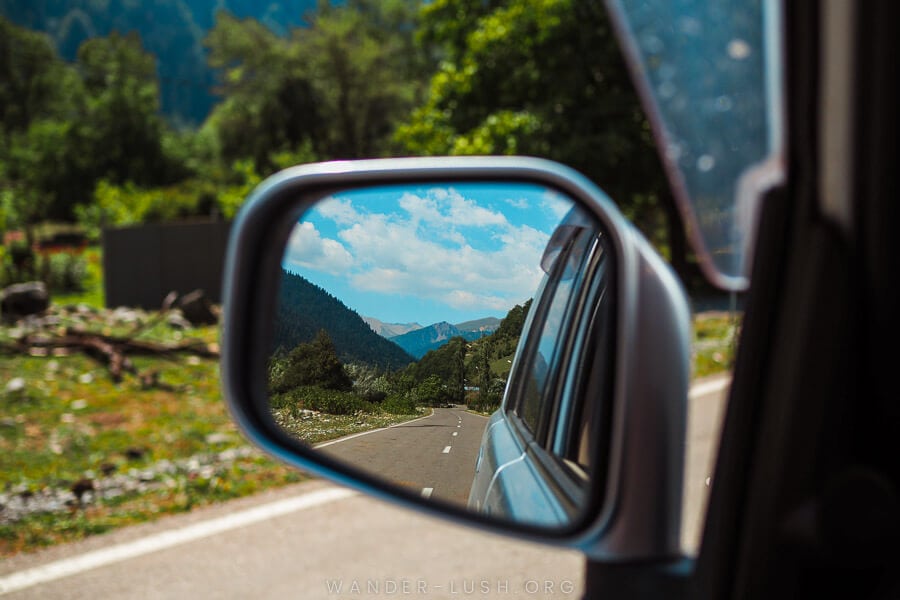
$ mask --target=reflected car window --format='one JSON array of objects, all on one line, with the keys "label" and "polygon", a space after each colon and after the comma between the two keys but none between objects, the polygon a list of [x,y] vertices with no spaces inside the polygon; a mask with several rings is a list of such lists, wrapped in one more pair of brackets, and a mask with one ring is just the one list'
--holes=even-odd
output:
[{"label": "reflected car window", "polygon": [[597,397],[589,394],[591,390],[605,390],[609,364],[609,345],[612,339],[611,313],[612,305],[609,283],[610,273],[603,236],[599,236],[596,247],[590,251],[590,264],[586,271],[591,279],[583,295],[582,307],[587,309],[578,314],[579,324],[575,329],[580,333],[574,341],[572,355],[583,357],[576,364],[572,364],[566,373],[557,415],[554,419],[557,425],[548,447],[552,453],[587,472],[591,465],[589,461],[592,436],[597,420],[604,416],[597,414]]},{"label": "reflected car window", "polygon": [[520,408],[518,414],[535,435],[541,435],[542,416],[548,413],[553,400],[552,387],[553,373],[557,370],[561,349],[567,336],[568,323],[571,319],[571,301],[580,287],[583,271],[582,267],[593,237],[590,230],[577,227],[569,247],[565,248],[554,265],[551,277],[554,285],[548,286],[546,293],[552,293],[549,303],[537,310],[545,310],[539,337],[534,346],[533,354],[527,363],[529,367],[525,381]]}]

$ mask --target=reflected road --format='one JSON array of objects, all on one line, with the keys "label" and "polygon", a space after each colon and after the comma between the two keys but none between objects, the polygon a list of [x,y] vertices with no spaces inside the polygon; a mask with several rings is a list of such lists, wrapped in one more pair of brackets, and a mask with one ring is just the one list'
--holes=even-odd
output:
[{"label": "reflected road", "polygon": [[435,408],[432,415],[402,424],[317,445],[324,453],[400,485],[411,488],[424,496],[465,504],[471,487],[479,446],[489,418],[468,412],[463,408]]}]

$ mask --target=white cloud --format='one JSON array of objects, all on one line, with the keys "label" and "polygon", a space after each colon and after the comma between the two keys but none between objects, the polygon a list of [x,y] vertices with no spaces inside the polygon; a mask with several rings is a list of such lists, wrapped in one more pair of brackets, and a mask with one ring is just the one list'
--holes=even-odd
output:
[{"label": "white cloud", "polygon": [[382,215],[372,215],[338,234],[361,267],[350,276],[352,284],[359,289],[377,292],[413,295],[445,303],[457,308],[504,310],[532,295],[543,274],[538,266],[547,240],[547,235],[527,226],[517,227],[508,226],[498,238],[498,247],[492,250],[476,249],[466,243],[452,247],[442,242],[423,238],[412,221],[390,221]]},{"label": "white cloud", "polygon": [[488,308],[501,311],[507,311],[511,308],[510,299],[505,297],[475,294],[467,290],[452,290],[446,296],[446,300],[447,304],[454,308],[469,310],[475,310]]},{"label": "white cloud", "polygon": [[569,211],[572,207],[573,203],[570,198],[557,192],[548,190],[543,196],[542,206],[546,209],[560,221]]},{"label": "white cloud", "polygon": [[306,268],[336,274],[345,272],[351,268],[354,262],[353,257],[337,240],[322,238],[319,232],[311,222],[303,222],[294,227],[288,242],[285,254],[285,266],[290,270],[294,270],[298,267]]},{"label": "white cloud", "polygon": [[[405,193],[399,198],[396,211],[379,214],[366,212],[367,204],[346,199],[328,199],[317,206],[312,218],[325,218],[338,226],[337,239],[324,239],[312,223],[304,222],[294,230],[288,249],[286,266],[295,265],[336,274],[344,273],[351,286],[361,291],[412,296],[457,309],[495,313],[502,312],[532,296],[543,275],[540,262],[549,235],[527,225],[513,225],[504,214],[463,196],[453,188],[434,188],[420,194]],[[559,210],[564,198],[555,196],[543,199],[540,207],[532,205],[536,213],[547,207]],[[529,206],[526,198],[503,200],[504,204]],[[551,231],[557,221],[547,220],[547,230]]]},{"label": "white cloud", "polygon": [[360,219],[360,214],[354,209],[349,201],[329,197],[321,201],[316,205],[315,210],[324,217],[333,221],[339,225],[350,225],[356,222]]},{"label": "white cloud", "polygon": [[425,197],[409,193],[404,194],[399,201],[399,205],[410,214],[414,221],[434,225],[457,226],[461,227],[470,226],[478,227],[495,226],[505,226],[509,224],[505,216],[501,213],[480,206],[474,201],[466,198],[453,188],[435,188],[428,191]]},{"label": "white cloud", "polygon": [[529,201],[525,198],[520,198],[516,199],[508,198],[503,201],[515,208],[521,209],[525,209],[529,207]]}]

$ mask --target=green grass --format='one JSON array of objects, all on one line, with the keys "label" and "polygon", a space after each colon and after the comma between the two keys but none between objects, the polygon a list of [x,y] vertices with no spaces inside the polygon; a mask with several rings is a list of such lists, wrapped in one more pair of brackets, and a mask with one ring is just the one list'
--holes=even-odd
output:
[{"label": "green grass", "polygon": [[[146,390],[137,379],[127,375],[121,383],[112,382],[104,366],[89,358],[78,354],[54,357],[6,356],[0,363],[0,487],[7,490],[65,489],[80,478],[96,478],[103,468],[114,468],[116,473],[145,468],[164,459],[174,461],[247,445],[233,424],[221,397],[217,360],[183,356],[176,359],[134,358],[135,365],[142,371],[156,370],[161,387]],[[209,477],[176,476],[167,488],[133,493],[62,512],[39,514],[0,526],[0,556],[7,556],[129,525],[300,480],[304,476],[288,467],[254,454],[215,469]],[[212,343],[217,339],[216,327],[175,332],[160,324],[141,335],[158,341],[189,337]],[[21,377],[26,383],[22,391],[6,392],[8,381]],[[118,334],[134,325],[108,326],[105,333]],[[9,329],[1,329],[0,338],[8,337]],[[133,458],[136,448],[141,457]]]},{"label": "green grass", "polygon": [[695,315],[693,321],[693,342],[692,347],[693,369],[692,378],[700,378],[720,373],[730,372],[734,364],[735,352],[743,315],[724,312],[708,312]]},{"label": "green grass", "polygon": [[512,361],[515,354],[510,354],[509,356],[505,356],[490,362],[490,368],[492,373],[500,377],[507,378],[512,366]]},{"label": "green grass", "polygon": [[354,415],[335,415],[311,411],[307,413],[296,412],[286,408],[273,410],[273,416],[276,422],[294,437],[310,444],[335,439],[352,434],[390,426],[421,417],[430,412],[426,409],[420,409],[421,413],[408,415],[396,415],[381,411],[373,413],[358,413]]}]

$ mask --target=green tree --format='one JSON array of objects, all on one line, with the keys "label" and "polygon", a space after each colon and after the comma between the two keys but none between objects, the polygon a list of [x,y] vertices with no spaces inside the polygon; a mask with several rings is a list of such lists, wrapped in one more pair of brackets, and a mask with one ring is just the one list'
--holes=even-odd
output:
[{"label": "green tree", "polygon": [[270,157],[271,153],[293,149],[318,136],[322,123],[319,105],[315,98],[305,63],[290,40],[280,37],[254,19],[239,19],[221,10],[217,15],[216,24],[206,37],[205,44],[209,50],[209,65],[218,70],[220,82],[219,91],[224,99],[215,108],[203,128],[217,139],[219,156],[228,163],[244,158],[252,159],[258,171],[267,171],[273,167]]},{"label": "green tree", "polygon": [[95,178],[105,178],[115,183],[159,184],[186,174],[170,172],[174,167],[165,158],[162,147],[163,123],[159,115],[159,88],[154,57],[144,50],[139,36],[135,31],[124,36],[114,32],[108,37],[88,40],[78,50],[77,65],[82,77],[86,98],[84,121],[85,151],[92,159],[89,168]]},{"label": "green tree", "polygon": [[467,341],[461,337],[454,337],[441,347],[429,352],[409,368],[417,382],[421,383],[433,376],[437,377],[442,383],[446,390],[446,400],[458,403],[464,402],[466,373],[465,362],[467,347]]},{"label": "green tree", "polygon": [[396,0],[390,2],[356,1],[334,6],[325,3],[310,17],[308,27],[292,29],[288,36],[279,36],[253,19],[238,19],[222,11],[206,39],[211,66],[219,70],[221,101],[203,127],[216,135],[221,158],[226,161],[250,157],[261,173],[275,168],[273,154],[305,147],[308,151],[302,158],[358,158],[389,154],[393,130],[418,99],[416,95],[424,68],[413,48],[414,23],[418,1]]},{"label": "green tree", "polygon": [[441,379],[438,375],[430,375],[417,385],[416,393],[419,403],[434,406],[438,406],[445,403],[450,396],[445,381]]},{"label": "green tree", "polygon": [[337,391],[351,391],[353,384],[338,357],[331,339],[325,330],[321,330],[311,342],[299,344],[281,359],[275,357],[274,361],[282,361],[276,366],[270,365],[270,392],[281,393],[303,386],[314,386]]},{"label": "green tree", "polygon": [[84,93],[77,72],[58,58],[48,39],[43,35],[14,25],[0,16],[0,187],[3,197],[0,219],[5,227],[24,228],[30,237],[31,226],[48,215],[64,216],[66,210],[60,210],[62,194],[84,191],[80,174],[85,156],[81,147],[79,119]]},{"label": "green tree", "polygon": [[59,60],[49,39],[46,35],[16,26],[4,17],[0,16],[0,90],[0,137],[14,132],[26,130],[34,120],[58,115],[64,111],[67,102],[66,83],[72,83],[67,66]]},{"label": "green tree", "polygon": [[72,220],[75,206],[89,204],[98,178],[116,184],[165,184],[184,177],[189,171],[178,165],[183,161],[167,159],[162,143],[164,124],[158,115],[159,93],[154,58],[143,50],[138,34],[121,35],[114,33],[107,38],[94,38],[81,45],[75,66],[63,63],[43,36],[0,22],[0,100],[0,131],[5,143],[0,146],[0,184],[4,196],[2,220],[9,226],[26,228],[43,219]]},{"label": "green tree", "polygon": [[436,0],[423,7],[420,41],[423,51],[442,60],[431,80],[427,99],[396,132],[396,139],[409,153],[417,155],[464,154],[522,154],[546,157],[569,165],[585,174],[607,192],[646,235],[662,247],[666,241],[682,249],[680,224],[671,207],[663,174],[649,129],[602,4],[591,0]]},{"label": "green tree", "polygon": [[417,75],[420,67],[411,51],[418,2],[400,1],[383,2],[355,0],[344,6],[334,6],[318,12],[308,30],[295,29],[294,37],[298,42],[298,49],[310,62],[310,72],[326,125],[325,134],[316,146],[322,155],[334,158],[361,158],[388,154],[388,143],[398,122],[408,114],[417,99]]},{"label": "green tree", "polygon": [[492,403],[491,390],[491,385],[493,378],[491,371],[490,364],[491,347],[490,338],[487,338],[479,345],[476,357],[475,365],[475,373],[470,377],[478,386],[478,397],[480,406],[486,406]]}]

